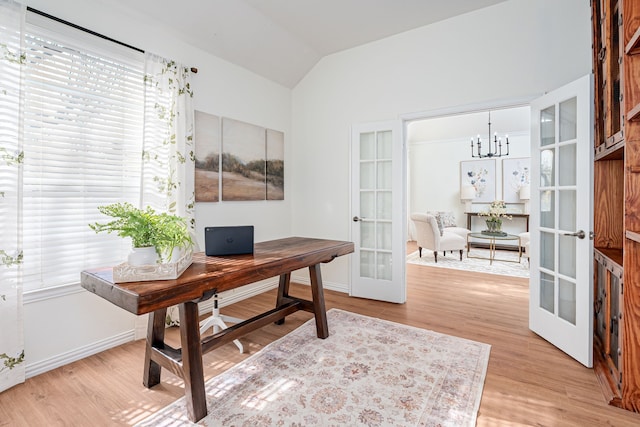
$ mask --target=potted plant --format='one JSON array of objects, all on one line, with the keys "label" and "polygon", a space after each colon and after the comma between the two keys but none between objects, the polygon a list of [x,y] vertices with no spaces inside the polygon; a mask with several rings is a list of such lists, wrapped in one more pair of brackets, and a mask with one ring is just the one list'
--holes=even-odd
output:
[{"label": "potted plant", "polygon": [[115,219],[105,223],[93,223],[88,226],[97,233],[102,232],[110,233],[115,232],[121,237],[131,237],[133,249],[146,248],[154,248],[145,250],[156,257],[149,258],[139,255],[130,256],[129,263],[133,265],[149,264],[154,262],[161,263],[170,263],[176,249],[180,252],[188,250],[192,247],[193,241],[188,229],[185,219],[178,216],[165,213],[157,213],[150,207],[140,209],[127,202],[104,205],[97,208],[102,213]]}]

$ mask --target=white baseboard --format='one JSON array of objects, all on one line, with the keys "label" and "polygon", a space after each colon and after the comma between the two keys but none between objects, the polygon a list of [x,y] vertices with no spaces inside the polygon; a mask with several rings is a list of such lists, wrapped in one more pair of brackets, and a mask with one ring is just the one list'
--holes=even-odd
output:
[{"label": "white baseboard", "polygon": [[78,348],[31,364],[27,364],[25,368],[25,375],[27,379],[43,373],[95,354],[134,340],[134,331],[130,330],[108,338]]},{"label": "white baseboard", "polygon": [[[322,281],[323,289],[335,291],[345,293],[349,293],[348,285],[341,283],[329,282],[324,280]],[[310,286],[310,279],[308,275],[296,275],[291,277],[291,281],[297,283],[308,285]]]}]

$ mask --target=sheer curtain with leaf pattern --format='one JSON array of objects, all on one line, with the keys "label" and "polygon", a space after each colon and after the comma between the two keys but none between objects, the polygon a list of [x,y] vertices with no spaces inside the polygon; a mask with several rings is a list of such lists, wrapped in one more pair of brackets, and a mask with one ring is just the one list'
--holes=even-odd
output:
[{"label": "sheer curtain with leaf pattern", "polygon": [[24,381],[25,377],[22,291],[21,274],[22,262],[21,231],[21,184],[23,155],[21,132],[20,86],[21,70],[24,63],[24,55],[22,47],[22,31],[25,20],[25,7],[13,1],[0,0],[0,198],[0,228],[2,232],[0,242],[0,391],[4,390]]},{"label": "sheer curtain with leaf pattern", "polygon": [[[194,209],[195,205],[194,178],[195,168],[194,139],[194,114],[192,102],[193,93],[190,81],[191,70],[173,61],[165,59],[147,52],[145,60],[145,114],[141,206],[150,206],[159,211],[168,212],[186,218],[193,235],[195,227]],[[177,309],[173,307],[167,311],[167,327],[178,323]]]}]

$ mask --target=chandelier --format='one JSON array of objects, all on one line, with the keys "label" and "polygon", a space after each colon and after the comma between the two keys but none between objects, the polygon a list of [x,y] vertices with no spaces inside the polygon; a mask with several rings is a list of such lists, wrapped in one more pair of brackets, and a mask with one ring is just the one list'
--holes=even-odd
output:
[{"label": "chandelier", "polygon": [[475,139],[471,138],[471,152],[473,158],[485,158],[500,157],[509,155],[509,144],[508,135],[505,135],[506,145],[506,151],[504,154],[502,151],[502,139],[497,137],[497,133],[498,132],[494,133],[493,144],[493,148],[492,150],[491,131],[491,127],[490,110],[489,115],[488,125],[489,131],[488,136],[489,134],[488,152],[484,154],[482,152],[482,142],[478,133],[476,144],[477,150],[477,154],[474,154],[474,140]]}]

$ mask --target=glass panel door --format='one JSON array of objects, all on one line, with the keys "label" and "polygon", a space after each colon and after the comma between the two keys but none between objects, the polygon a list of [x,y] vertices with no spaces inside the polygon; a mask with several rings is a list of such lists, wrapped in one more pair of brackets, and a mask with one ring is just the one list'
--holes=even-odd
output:
[{"label": "glass panel door", "polygon": [[587,366],[592,365],[593,313],[592,241],[588,238],[592,225],[592,173],[592,151],[590,104],[590,76],[585,77],[548,94],[532,103],[532,174],[539,177],[536,189],[532,188],[530,310],[530,328],[544,338]]},{"label": "glass panel door", "polygon": [[351,295],[394,302],[404,302],[405,295],[403,255],[405,251],[403,244],[402,186],[403,176],[402,148],[398,123],[354,126],[352,143],[353,161],[353,228],[354,241],[356,246],[357,267],[352,270]]}]

